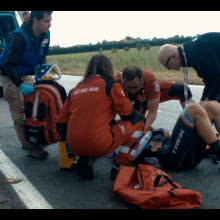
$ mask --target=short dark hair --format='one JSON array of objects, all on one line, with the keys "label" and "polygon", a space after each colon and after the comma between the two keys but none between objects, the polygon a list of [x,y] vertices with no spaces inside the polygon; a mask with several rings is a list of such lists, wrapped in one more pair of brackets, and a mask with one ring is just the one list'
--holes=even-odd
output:
[{"label": "short dark hair", "polygon": [[30,18],[31,23],[33,23],[34,16],[35,18],[36,16],[37,20],[42,20],[44,16],[44,13],[46,13],[50,15],[54,12],[52,11],[31,11]]},{"label": "short dark hair", "polygon": [[140,80],[142,79],[143,75],[142,69],[138,68],[140,67],[133,66],[129,66],[125,68],[124,68],[122,72],[122,79],[125,79],[126,77],[126,80],[130,81],[134,80],[135,77],[138,76]]}]

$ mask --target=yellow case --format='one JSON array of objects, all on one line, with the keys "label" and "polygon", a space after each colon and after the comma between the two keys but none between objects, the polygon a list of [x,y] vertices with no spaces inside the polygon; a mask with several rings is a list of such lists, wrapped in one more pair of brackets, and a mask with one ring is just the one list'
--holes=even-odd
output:
[{"label": "yellow case", "polygon": [[60,141],[58,142],[59,150],[59,167],[62,169],[64,169],[76,171],[77,169],[77,161],[74,161],[73,158],[69,158],[67,154],[66,145],[66,141]]}]

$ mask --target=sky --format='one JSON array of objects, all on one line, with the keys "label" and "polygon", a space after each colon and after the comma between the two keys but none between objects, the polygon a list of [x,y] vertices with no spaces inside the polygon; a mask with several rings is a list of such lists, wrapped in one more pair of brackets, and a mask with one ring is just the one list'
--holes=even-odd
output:
[{"label": "sky", "polygon": [[118,41],[124,39],[128,36],[135,38],[139,37],[143,39],[152,39],[153,37],[162,38],[168,38],[177,35],[190,36],[194,36],[197,34],[201,34],[209,32],[220,32],[220,27],[219,23],[220,19],[220,11],[180,11],[112,11],[54,11],[52,15],[52,25],[50,29],[51,33],[51,46],[59,44],[62,47],[67,47],[82,44],[88,44],[90,43],[95,44],[104,40],[111,41],[115,40]]}]

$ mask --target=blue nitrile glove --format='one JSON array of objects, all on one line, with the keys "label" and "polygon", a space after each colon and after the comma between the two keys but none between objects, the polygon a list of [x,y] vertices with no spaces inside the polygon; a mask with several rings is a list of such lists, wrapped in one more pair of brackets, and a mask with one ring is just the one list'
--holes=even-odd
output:
[{"label": "blue nitrile glove", "polygon": [[21,88],[19,88],[21,92],[25,95],[29,96],[34,90],[34,88],[32,86],[28,85],[27,86],[24,82],[20,87]]},{"label": "blue nitrile glove", "polygon": [[111,153],[104,158],[110,159],[113,158],[117,156],[117,153],[115,151]]},{"label": "blue nitrile glove", "polygon": [[40,64],[35,67],[34,70],[35,72],[39,72],[38,71],[42,65],[43,70],[47,65],[44,63],[43,62],[40,66]]}]

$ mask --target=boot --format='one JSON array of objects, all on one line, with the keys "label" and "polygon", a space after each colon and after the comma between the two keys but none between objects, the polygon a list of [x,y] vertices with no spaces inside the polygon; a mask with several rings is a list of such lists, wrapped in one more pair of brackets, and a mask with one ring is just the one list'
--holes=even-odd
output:
[{"label": "boot", "polygon": [[28,149],[28,155],[26,156],[32,157],[37,159],[41,159],[45,158],[49,156],[48,152],[42,149],[42,147],[41,149],[39,145],[37,145],[33,146],[34,147]]},{"label": "boot", "polygon": [[94,161],[92,159],[84,157],[80,157],[78,161],[77,162],[78,170],[77,174],[82,177],[86,179],[93,179],[94,177],[93,167],[93,163]]}]

